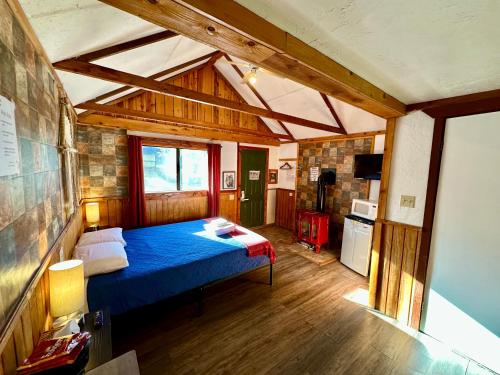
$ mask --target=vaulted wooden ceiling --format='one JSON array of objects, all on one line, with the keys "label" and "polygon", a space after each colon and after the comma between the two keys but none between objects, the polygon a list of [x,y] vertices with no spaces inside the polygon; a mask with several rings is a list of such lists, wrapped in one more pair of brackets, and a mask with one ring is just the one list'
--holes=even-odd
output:
[{"label": "vaulted wooden ceiling", "polygon": [[[145,14],[140,14],[146,21],[130,15],[128,6],[119,1],[105,1],[122,8],[125,12],[93,0],[45,3],[41,8],[28,1],[21,1],[33,25],[56,68],[60,70],[60,77],[73,103],[80,113],[80,122],[125,127],[131,130],[148,129],[156,132],[257,143],[277,144],[280,140],[285,141],[329,135],[380,130],[386,128],[384,119],[353,106],[355,104],[388,117],[405,109],[386,96],[381,100],[370,96],[377,96],[377,89],[365,84],[365,91],[354,88],[354,80],[349,84],[337,82],[330,76],[330,90],[323,90],[327,80],[324,73],[310,71],[308,82],[304,82],[297,76],[311,69],[302,63],[284,70],[272,68],[279,75],[270,75],[259,71],[257,84],[253,85],[242,82],[241,77],[251,66],[236,66],[229,62],[255,62],[252,58],[240,59],[248,47],[240,46],[240,51],[224,44],[224,38],[217,38],[215,45],[224,47],[224,52],[206,45],[206,35],[213,36],[205,27],[203,36],[181,29],[189,38],[169,29],[159,28],[148,21],[164,24],[174,22],[165,15],[165,9],[181,6],[184,13],[193,11],[174,1],[154,2],[166,8],[152,8],[163,13],[163,19],[159,20],[147,12],[149,5],[144,6]],[[199,78],[205,76],[212,71],[212,84],[223,85],[213,90],[204,89]],[[96,18],[93,23],[88,20],[92,16],[106,18],[107,22],[95,30]],[[264,47],[259,44],[251,47],[254,59]],[[65,33],[68,41],[82,40],[80,43],[64,43],[59,36]],[[196,13],[196,22],[207,21],[206,15]],[[223,32],[218,22],[214,28],[215,34]],[[339,97],[352,103],[347,103],[331,96],[332,91]],[[129,36],[135,28],[139,36],[133,38]],[[124,34],[123,38],[119,37],[120,20]],[[315,79],[313,73],[323,75],[319,81]],[[227,55],[234,50],[238,57]],[[260,60],[259,65],[269,67]]]}]

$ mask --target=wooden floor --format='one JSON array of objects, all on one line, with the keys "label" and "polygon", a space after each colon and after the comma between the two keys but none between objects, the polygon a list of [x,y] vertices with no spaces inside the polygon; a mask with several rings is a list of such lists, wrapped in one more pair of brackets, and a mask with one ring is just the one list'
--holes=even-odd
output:
[{"label": "wooden floor", "polygon": [[190,296],[160,304],[113,320],[113,348],[115,356],[132,349],[137,351],[141,374],[387,374],[491,374],[473,362],[452,352],[439,343],[425,336],[419,340],[402,331],[362,306],[344,297],[349,294],[367,290],[367,280],[337,262],[320,267],[291,252],[285,251],[292,235],[288,231],[270,226],[259,231],[274,243],[278,253],[273,287],[268,286],[268,267],[209,288],[206,294],[203,316],[195,316],[195,304],[190,303]]}]

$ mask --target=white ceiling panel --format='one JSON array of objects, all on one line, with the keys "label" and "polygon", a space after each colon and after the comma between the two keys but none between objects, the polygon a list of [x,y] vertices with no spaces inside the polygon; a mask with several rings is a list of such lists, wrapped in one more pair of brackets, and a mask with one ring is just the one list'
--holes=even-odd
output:
[{"label": "white ceiling panel", "polygon": [[53,62],[72,57],[99,49],[159,32],[164,29],[132,15],[125,13],[96,0],[21,0],[20,2],[44,47],[49,57]]},{"label": "white ceiling panel", "polygon": [[500,0],[488,0],[459,1],[455,0],[422,0],[418,1],[384,0],[380,1],[366,0],[236,0],[237,2],[315,48],[405,103],[413,103],[500,88],[500,49],[498,43],[500,39]]}]

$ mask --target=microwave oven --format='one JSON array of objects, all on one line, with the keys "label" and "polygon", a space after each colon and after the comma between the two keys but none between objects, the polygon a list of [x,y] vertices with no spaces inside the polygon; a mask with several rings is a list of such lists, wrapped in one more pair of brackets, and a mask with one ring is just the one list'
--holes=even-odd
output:
[{"label": "microwave oven", "polygon": [[351,214],[360,217],[371,220],[375,220],[377,216],[378,203],[374,201],[359,199],[353,199],[352,204],[351,210]]}]

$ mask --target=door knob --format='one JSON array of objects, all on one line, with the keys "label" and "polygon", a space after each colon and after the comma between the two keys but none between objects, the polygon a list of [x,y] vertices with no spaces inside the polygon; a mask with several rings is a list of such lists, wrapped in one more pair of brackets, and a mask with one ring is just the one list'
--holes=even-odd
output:
[{"label": "door knob", "polygon": [[241,202],[248,201],[249,199],[250,198],[245,198],[245,192],[243,191],[241,191],[241,199],[240,197]]}]

